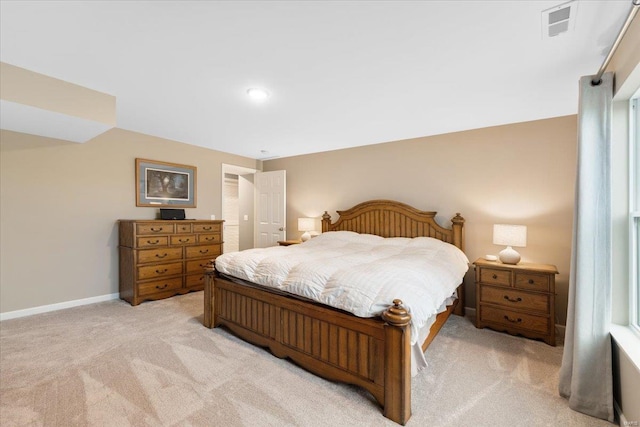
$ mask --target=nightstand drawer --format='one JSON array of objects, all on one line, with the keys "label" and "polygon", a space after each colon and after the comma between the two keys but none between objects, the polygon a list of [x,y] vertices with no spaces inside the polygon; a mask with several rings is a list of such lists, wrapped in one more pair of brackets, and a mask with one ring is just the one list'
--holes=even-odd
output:
[{"label": "nightstand drawer", "polygon": [[544,313],[549,312],[549,296],[545,294],[528,293],[511,289],[507,289],[488,286],[482,286],[480,289],[480,301],[484,303],[490,303],[516,309],[520,309],[538,311]]},{"label": "nightstand drawer", "polygon": [[520,289],[533,290],[548,292],[549,290],[549,275],[545,275],[528,273],[521,273],[515,272],[515,287]]},{"label": "nightstand drawer", "polygon": [[546,334],[550,327],[549,318],[544,316],[537,316],[504,309],[481,305],[480,308],[480,318],[482,322],[489,322],[505,326],[507,329],[512,328],[523,329]]},{"label": "nightstand drawer", "polygon": [[495,284],[507,286],[511,286],[511,272],[507,270],[494,269],[488,268],[481,268],[480,273],[480,281],[484,283]]}]

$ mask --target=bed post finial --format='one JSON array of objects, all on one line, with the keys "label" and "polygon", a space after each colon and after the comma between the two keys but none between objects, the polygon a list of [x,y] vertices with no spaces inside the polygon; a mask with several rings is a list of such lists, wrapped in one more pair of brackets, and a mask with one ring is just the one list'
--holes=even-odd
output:
[{"label": "bed post finial", "polygon": [[383,320],[393,326],[404,326],[409,324],[411,320],[411,316],[406,309],[402,306],[403,302],[399,299],[394,299],[393,303],[394,305],[389,307],[382,315]]},{"label": "bed post finial", "polygon": [[328,213],[326,210],[322,216],[322,232],[326,232],[329,231],[329,227],[331,223],[331,217]]},{"label": "bed post finial", "polygon": [[464,242],[463,227],[465,220],[459,213],[455,213],[457,214],[451,219],[453,232],[453,244],[461,250],[464,251]]}]

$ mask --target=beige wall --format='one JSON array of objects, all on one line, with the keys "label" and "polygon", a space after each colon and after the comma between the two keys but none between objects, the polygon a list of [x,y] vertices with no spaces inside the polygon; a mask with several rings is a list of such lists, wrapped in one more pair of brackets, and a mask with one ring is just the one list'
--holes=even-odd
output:
[{"label": "beige wall", "polygon": [[[421,209],[437,211],[440,224],[450,224],[449,220],[458,211],[465,217],[466,252],[471,261],[485,254],[496,254],[502,248],[492,244],[492,225],[498,223],[524,224],[528,226],[528,247],[519,249],[524,261],[556,264],[560,272],[557,278],[557,323],[565,324],[571,243],[576,157],[576,115],[557,118],[441,135],[329,152],[264,161],[264,171],[285,169],[287,173],[288,222],[289,238],[297,237],[296,220],[302,216],[319,217],[325,209],[336,219],[336,210],[345,209],[368,199],[383,198],[401,201]],[[465,279],[468,307],[475,307],[475,292],[471,269]]]},{"label": "beige wall", "polygon": [[117,220],[121,218],[143,219],[154,218],[159,209],[135,207],[135,158],[144,158],[197,166],[197,208],[186,209],[188,218],[209,219],[211,214],[221,215],[221,163],[254,168],[258,166],[255,160],[118,129],[114,129],[84,144],[76,144],[5,131],[0,134],[0,286],[0,313],[91,297],[118,293]]}]

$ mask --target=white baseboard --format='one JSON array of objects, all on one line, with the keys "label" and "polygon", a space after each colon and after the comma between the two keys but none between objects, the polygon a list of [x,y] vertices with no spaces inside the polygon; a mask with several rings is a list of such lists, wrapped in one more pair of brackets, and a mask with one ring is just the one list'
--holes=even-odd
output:
[{"label": "white baseboard", "polygon": [[638,421],[629,422],[624,415],[620,407],[616,401],[614,399],[614,411],[616,415],[617,420],[619,420],[619,426],[622,427],[638,426]]},{"label": "white baseboard", "polygon": [[54,304],[46,305],[25,309],[2,313],[0,313],[0,321],[12,319],[34,315],[74,307],[107,301],[114,300],[119,298],[119,293],[114,293],[105,295],[69,301]]}]

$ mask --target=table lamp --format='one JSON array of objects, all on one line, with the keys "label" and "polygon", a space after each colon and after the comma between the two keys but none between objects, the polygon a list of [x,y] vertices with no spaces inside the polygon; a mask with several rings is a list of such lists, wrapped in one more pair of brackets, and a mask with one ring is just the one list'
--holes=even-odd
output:
[{"label": "table lamp", "polygon": [[512,248],[512,246],[521,247],[526,247],[527,227],[522,225],[495,224],[493,230],[493,243],[497,245],[506,245],[507,247],[499,253],[499,257],[500,261],[506,264],[517,264],[521,258],[520,254]]},{"label": "table lamp", "polygon": [[310,239],[311,237],[309,232],[315,229],[315,218],[298,218],[298,230],[304,232],[301,237],[301,240],[304,242]]}]

